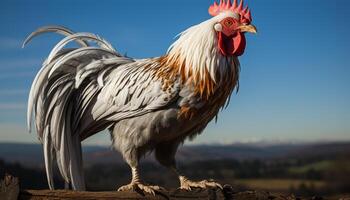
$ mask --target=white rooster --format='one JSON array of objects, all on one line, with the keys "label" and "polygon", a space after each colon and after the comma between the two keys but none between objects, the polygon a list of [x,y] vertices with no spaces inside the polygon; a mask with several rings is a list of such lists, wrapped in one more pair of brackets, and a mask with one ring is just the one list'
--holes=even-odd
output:
[{"label": "white rooster", "polygon": [[[34,79],[29,95],[27,121],[30,131],[33,115],[38,136],[43,145],[46,170],[49,187],[54,189],[52,169],[55,160],[65,182],[71,183],[73,190],[85,190],[82,160],[81,141],[105,129],[109,128],[115,149],[119,151],[132,170],[132,179],[130,184],[120,187],[121,191],[138,189],[151,194],[163,188],[145,184],[140,178],[138,172],[139,159],[149,151],[154,151],[156,159],[163,165],[178,173],[181,188],[189,190],[193,187],[222,187],[218,183],[206,180],[198,182],[192,181],[179,174],[176,169],[175,154],[179,145],[187,138],[193,138],[200,133],[228,101],[233,90],[238,86],[239,64],[237,57],[243,54],[246,45],[245,32],[256,33],[256,28],[250,24],[252,20],[250,10],[243,6],[243,0],[238,4],[237,0],[221,0],[219,4],[215,3],[209,7],[209,14],[214,17],[182,32],[177,40],[171,46],[166,54],[160,57],[141,59],[134,59],[122,56],[106,41],[96,35],[88,33],[75,33],[63,27],[57,26],[49,26],[41,28],[29,35],[24,44],[28,43],[33,37],[45,32],[54,32],[67,36],[54,47]],[[66,44],[73,41],[78,42],[80,48],[64,48]],[[90,45],[91,41],[96,42],[95,46]]]}]

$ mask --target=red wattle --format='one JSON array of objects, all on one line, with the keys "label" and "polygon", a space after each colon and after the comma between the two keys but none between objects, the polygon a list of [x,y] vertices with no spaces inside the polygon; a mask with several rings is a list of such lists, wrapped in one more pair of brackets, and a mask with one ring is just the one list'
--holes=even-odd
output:
[{"label": "red wattle", "polygon": [[225,56],[241,56],[244,52],[246,46],[246,42],[244,34],[240,32],[237,32],[236,34],[229,36],[227,36],[221,32],[218,32],[218,47],[221,53]]}]

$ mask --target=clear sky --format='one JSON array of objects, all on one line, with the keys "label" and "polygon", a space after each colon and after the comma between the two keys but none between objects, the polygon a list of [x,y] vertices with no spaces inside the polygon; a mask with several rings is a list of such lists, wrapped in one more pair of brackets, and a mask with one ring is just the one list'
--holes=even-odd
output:
[{"label": "clear sky", "polygon": [[[350,30],[350,1],[346,0],[245,0],[252,10],[253,22],[258,28],[259,34],[247,36],[248,45],[244,55],[240,59],[241,63],[240,92],[231,98],[230,106],[219,115],[218,124],[211,123],[201,136],[196,139],[195,143],[227,143],[241,141],[272,140],[292,141],[350,140],[350,68],[349,64]],[[145,1],[137,0],[129,1],[111,0],[92,1],[86,0],[68,1],[36,1],[0,0],[0,142],[8,141],[21,142],[36,142],[36,135],[27,133],[25,127],[26,103],[30,85],[44,58],[61,37],[54,35],[45,35],[36,39],[25,49],[19,48],[26,35],[41,26],[53,24],[66,26],[76,31],[91,32],[98,34],[112,43],[117,50],[129,56],[139,58],[163,55],[178,33],[195,24],[202,22],[210,17],[207,10],[213,0],[151,0]],[[108,144],[108,135],[104,133],[87,140],[88,144]]]}]

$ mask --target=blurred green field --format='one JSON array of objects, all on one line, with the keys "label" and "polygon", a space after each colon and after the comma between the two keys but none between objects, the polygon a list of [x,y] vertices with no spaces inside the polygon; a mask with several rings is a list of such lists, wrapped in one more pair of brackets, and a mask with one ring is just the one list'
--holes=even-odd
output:
[{"label": "blurred green field", "polygon": [[325,186],[326,186],[326,182],[324,181],[309,180],[293,179],[236,179],[235,183],[254,190],[266,190],[276,192],[287,192],[294,188],[299,188],[302,186],[304,186],[308,188],[320,189]]},{"label": "blurred green field", "polygon": [[[184,147],[178,156],[179,160],[178,167],[181,173],[193,180],[213,179],[222,184],[230,184],[235,191],[258,190],[269,191],[284,194],[293,194],[297,196],[311,197],[316,195],[327,197],[346,194],[350,193],[350,142],[348,143],[334,143],[302,145],[278,145],[264,147],[258,146],[204,146]],[[47,189],[47,183],[43,161],[34,158],[42,158],[41,146],[0,144],[0,175],[8,173],[21,178],[21,189]],[[126,184],[130,181],[130,170],[121,157],[117,158],[116,154],[109,149],[98,147],[91,147],[85,151],[87,164],[84,170],[88,191],[105,191],[114,190],[118,186]],[[175,188],[179,186],[178,177],[173,173],[150,158],[140,164],[140,173],[142,178],[149,183],[167,188]],[[54,178],[57,188],[64,188],[63,182],[56,169]],[[120,162],[111,162],[116,160]]]},{"label": "blurred green field", "polygon": [[289,168],[289,173],[294,174],[299,174],[306,173],[306,172],[311,170],[320,171],[324,171],[328,170],[334,165],[334,161],[330,160],[322,160],[324,161],[314,162],[316,163],[307,164],[303,166],[301,166],[293,167]]}]

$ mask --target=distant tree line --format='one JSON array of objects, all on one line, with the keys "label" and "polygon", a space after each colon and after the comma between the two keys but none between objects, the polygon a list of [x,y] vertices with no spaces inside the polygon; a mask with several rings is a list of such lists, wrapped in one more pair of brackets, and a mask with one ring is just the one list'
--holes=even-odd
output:
[{"label": "distant tree line", "polygon": [[[326,168],[308,167],[310,164],[319,162],[324,160],[291,159],[285,158],[269,160],[243,160],[241,161],[232,159],[228,160],[215,160],[199,161],[183,164],[179,164],[179,171],[195,180],[212,178],[220,182],[233,185],[236,189],[241,190],[247,189],[244,185],[240,185],[235,182],[236,179],[271,179],[275,178],[286,179],[319,180],[324,180],[328,183],[326,187],[320,190],[313,187],[301,184],[299,187],[293,188],[285,192],[291,192],[302,195],[343,193],[350,191],[350,163],[345,156],[331,160]],[[85,169],[86,180],[88,189],[93,191],[108,190],[114,190],[119,186],[130,182],[130,170],[126,164],[115,165],[113,164],[95,164]],[[0,159],[0,174],[2,177],[5,173],[9,173],[20,178],[20,184],[22,189],[47,189],[46,175],[44,169],[34,168],[26,168],[16,163],[6,163]],[[144,180],[149,183],[156,184],[170,188],[177,187],[178,183],[177,177],[168,170],[161,166],[151,162],[141,163],[141,174]],[[58,188],[63,188],[63,182],[56,171],[57,175],[55,181]],[[293,172],[293,168],[299,169],[298,173]]]}]

